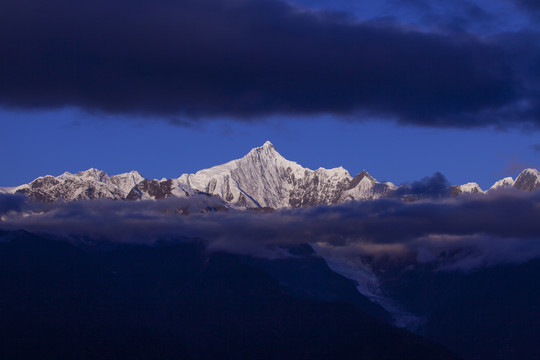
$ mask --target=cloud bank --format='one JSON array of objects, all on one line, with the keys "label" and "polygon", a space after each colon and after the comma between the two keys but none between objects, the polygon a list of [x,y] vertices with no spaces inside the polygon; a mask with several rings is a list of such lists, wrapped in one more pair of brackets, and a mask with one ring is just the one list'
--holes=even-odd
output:
[{"label": "cloud bank", "polygon": [[16,213],[21,213],[22,209],[26,207],[26,197],[21,195],[16,195],[6,194],[0,193],[0,216],[13,212]]},{"label": "cloud bank", "polygon": [[[442,270],[468,270],[505,263],[520,263],[540,256],[540,193],[526,193],[513,190],[503,190],[483,196],[464,196],[454,199],[427,200],[409,203],[393,199],[359,202],[350,202],[336,206],[324,206],[293,210],[281,210],[266,214],[248,211],[235,211],[198,213],[195,209],[208,209],[208,202],[202,198],[171,198],[160,201],[142,201],[136,202],[104,200],[82,201],[57,205],[45,212],[30,216],[24,216],[34,205],[27,203],[22,207],[10,207],[11,196],[2,196],[0,208],[5,209],[0,228],[9,230],[24,229],[33,232],[53,234],[65,237],[124,242],[151,242],[161,239],[171,239],[183,237],[205,239],[210,249],[272,258],[287,256],[287,247],[308,243],[317,244],[323,253],[344,256],[359,256],[372,262],[389,261],[435,262]],[[178,209],[191,208],[191,216],[181,216]]]},{"label": "cloud bank", "polygon": [[118,0],[83,2],[68,1],[6,0],[2,4],[0,75],[0,106],[17,109],[38,109],[74,106],[93,112],[166,119],[172,123],[187,124],[201,118],[228,118],[252,121],[264,116],[333,114],[353,121],[368,118],[392,119],[401,123],[433,127],[530,126],[537,128],[540,123],[540,113],[535,79],[540,78],[540,69],[531,65],[540,55],[538,48],[524,47],[514,57],[515,41],[539,43],[535,34],[511,34],[511,43],[497,38],[481,38],[467,33],[449,34],[424,32],[394,23],[359,22],[343,13],[308,10],[279,0]]}]

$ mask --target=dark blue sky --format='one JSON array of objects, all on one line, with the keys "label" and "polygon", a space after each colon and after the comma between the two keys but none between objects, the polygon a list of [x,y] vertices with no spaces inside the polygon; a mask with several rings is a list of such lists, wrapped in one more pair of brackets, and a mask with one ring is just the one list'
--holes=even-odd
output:
[{"label": "dark blue sky", "polygon": [[284,157],[311,168],[345,166],[353,175],[365,169],[378,179],[402,183],[441,171],[454,184],[477,180],[484,189],[503,176],[515,176],[523,167],[540,167],[540,39],[539,32],[540,6],[526,0],[456,1],[391,0],[387,1],[298,1],[299,7],[275,0],[223,0],[97,1],[92,4],[55,0],[44,6],[40,1],[8,1],[3,5],[6,19],[0,26],[0,44],[5,51],[0,60],[0,121],[4,135],[0,147],[0,186],[12,186],[27,182],[40,175],[81,171],[93,166],[112,174],[136,169],[149,178],[174,177],[237,158],[270,139]]}]

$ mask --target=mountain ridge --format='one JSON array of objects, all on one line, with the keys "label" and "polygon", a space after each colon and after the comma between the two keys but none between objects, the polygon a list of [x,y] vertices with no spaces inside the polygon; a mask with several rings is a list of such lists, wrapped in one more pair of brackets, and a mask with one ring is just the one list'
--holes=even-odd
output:
[{"label": "mountain ridge", "polygon": [[[262,146],[254,148],[243,157],[190,174],[185,173],[177,178],[157,180],[144,178],[140,173],[136,171],[110,176],[103,171],[93,168],[73,174],[66,172],[56,177],[49,175],[38,178],[27,184],[9,188],[0,188],[0,192],[24,194],[35,201],[46,202],[88,200],[107,198],[117,200],[158,200],[170,197],[187,197],[207,194],[219,197],[229,206],[237,208],[295,208],[342,203],[351,200],[370,200],[392,196],[405,186],[399,187],[390,182],[379,182],[365,170],[353,177],[344,167],[326,169],[321,167],[316,170],[306,168],[295,162],[288,160],[279,154],[271,142],[267,141]],[[535,191],[540,189],[540,174],[538,170],[529,168],[522,171],[515,180],[510,177],[499,180],[490,189],[483,191],[477,183],[471,182],[466,184],[453,186],[448,189],[450,195],[455,196],[474,193],[485,193],[509,187],[524,191]]]}]

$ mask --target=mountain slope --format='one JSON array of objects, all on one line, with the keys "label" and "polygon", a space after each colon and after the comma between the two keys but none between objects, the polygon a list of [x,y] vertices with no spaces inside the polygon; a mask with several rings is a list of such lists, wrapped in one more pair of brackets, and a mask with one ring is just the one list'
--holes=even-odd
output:
[{"label": "mountain slope", "polygon": [[540,288],[537,281],[540,275],[540,261],[536,259],[522,264],[512,264],[495,266],[471,272],[455,272],[437,271],[432,264],[418,264],[408,267],[389,267],[384,274],[380,273],[380,280],[388,296],[405,305],[409,310],[426,315],[426,321],[420,330],[421,334],[451,348],[466,359],[474,360],[483,359],[503,360],[510,359],[537,359],[540,352],[540,304],[537,300],[540,296]]},{"label": "mountain slope", "polygon": [[261,269],[247,264],[236,256],[222,253],[207,253],[200,242],[183,241],[152,245],[112,245],[95,246],[89,251],[63,242],[36,236],[25,232],[0,233],[0,270],[5,276],[0,277],[0,333],[2,337],[1,358],[6,359],[206,359],[405,359],[457,359],[451,352],[432,342],[377,320],[352,305],[336,302],[306,300],[294,297],[273,278]]}]

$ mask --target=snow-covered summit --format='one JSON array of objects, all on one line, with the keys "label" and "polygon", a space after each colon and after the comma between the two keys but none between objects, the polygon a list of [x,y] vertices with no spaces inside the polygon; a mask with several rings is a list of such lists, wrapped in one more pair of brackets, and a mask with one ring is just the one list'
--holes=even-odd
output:
[{"label": "snow-covered summit", "polygon": [[528,168],[523,170],[515,180],[514,187],[520,190],[532,192],[540,189],[540,172],[536,169],[532,168]]},{"label": "snow-covered summit", "polygon": [[306,171],[312,171],[302,167],[295,162],[287,160],[277,152],[273,144],[267,140],[262,146],[254,148],[243,157],[221,165],[199,171],[194,174],[184,174],[177,179],[179,184],[184,184],[198,191],[219,196],[228,202],[239,206],[254,207],[271,207],[276,208],[287,207],[289,194],[293,187],[295,180],[304,176]]},{"label": "snow-covered summit", "polygon": [[[305,168],[293,161],[288,160],[279,153],[271,142],[267,141],[262,146],[254,148],[243,157],[193,174],[184,174],[177,179],[178,183],[183,184],[195,190],[219,196],[231,204],[246,207],[270,207],[274,208],[299,207],[336,203],[349,199],[359,199],[376,198],[382,189],[377,189],[378,182],[368,175],[368,182],[357,181],[342,167],[330,169],[320,168],[316,170]],[[388,186],[382,185],[383,189]]]},{"label": "snow-covered summit", "polygon": [[514,188],[523,191],[531,192],[535,191],[540,190],[540,173],[537,169],[531,168],[527,168],[522,171],[515,180],[511,177],[507,177],[500,180],[494,183],[494,185],[487,191],[493,191],[505,188]]},{"label": "snow-covered summit", "polygon": [[[91,180],[95,181],[102,182],[106,181],[108,179],[108,175],[104,171],[93,168],[90,168],[89,170],[83,171],[77,173],[76,176],[80,178],[80,180]],[[70,173],[65,173],[66,175]]]},{"label": "snow-covered summit", "polygon": [[490,191],[507,188],[513,187],[515,182],[513,178],[511,177],[506,177],[494,183],[488,191]]},{"label": "snow-covered summit", "polygon": [[475,194],[484,193],[484,192],[479,185],[475,182],[471,182],[464,184],[455,186],[452,190],[455,192],[453,193],[459,195],[464,194]]}]

